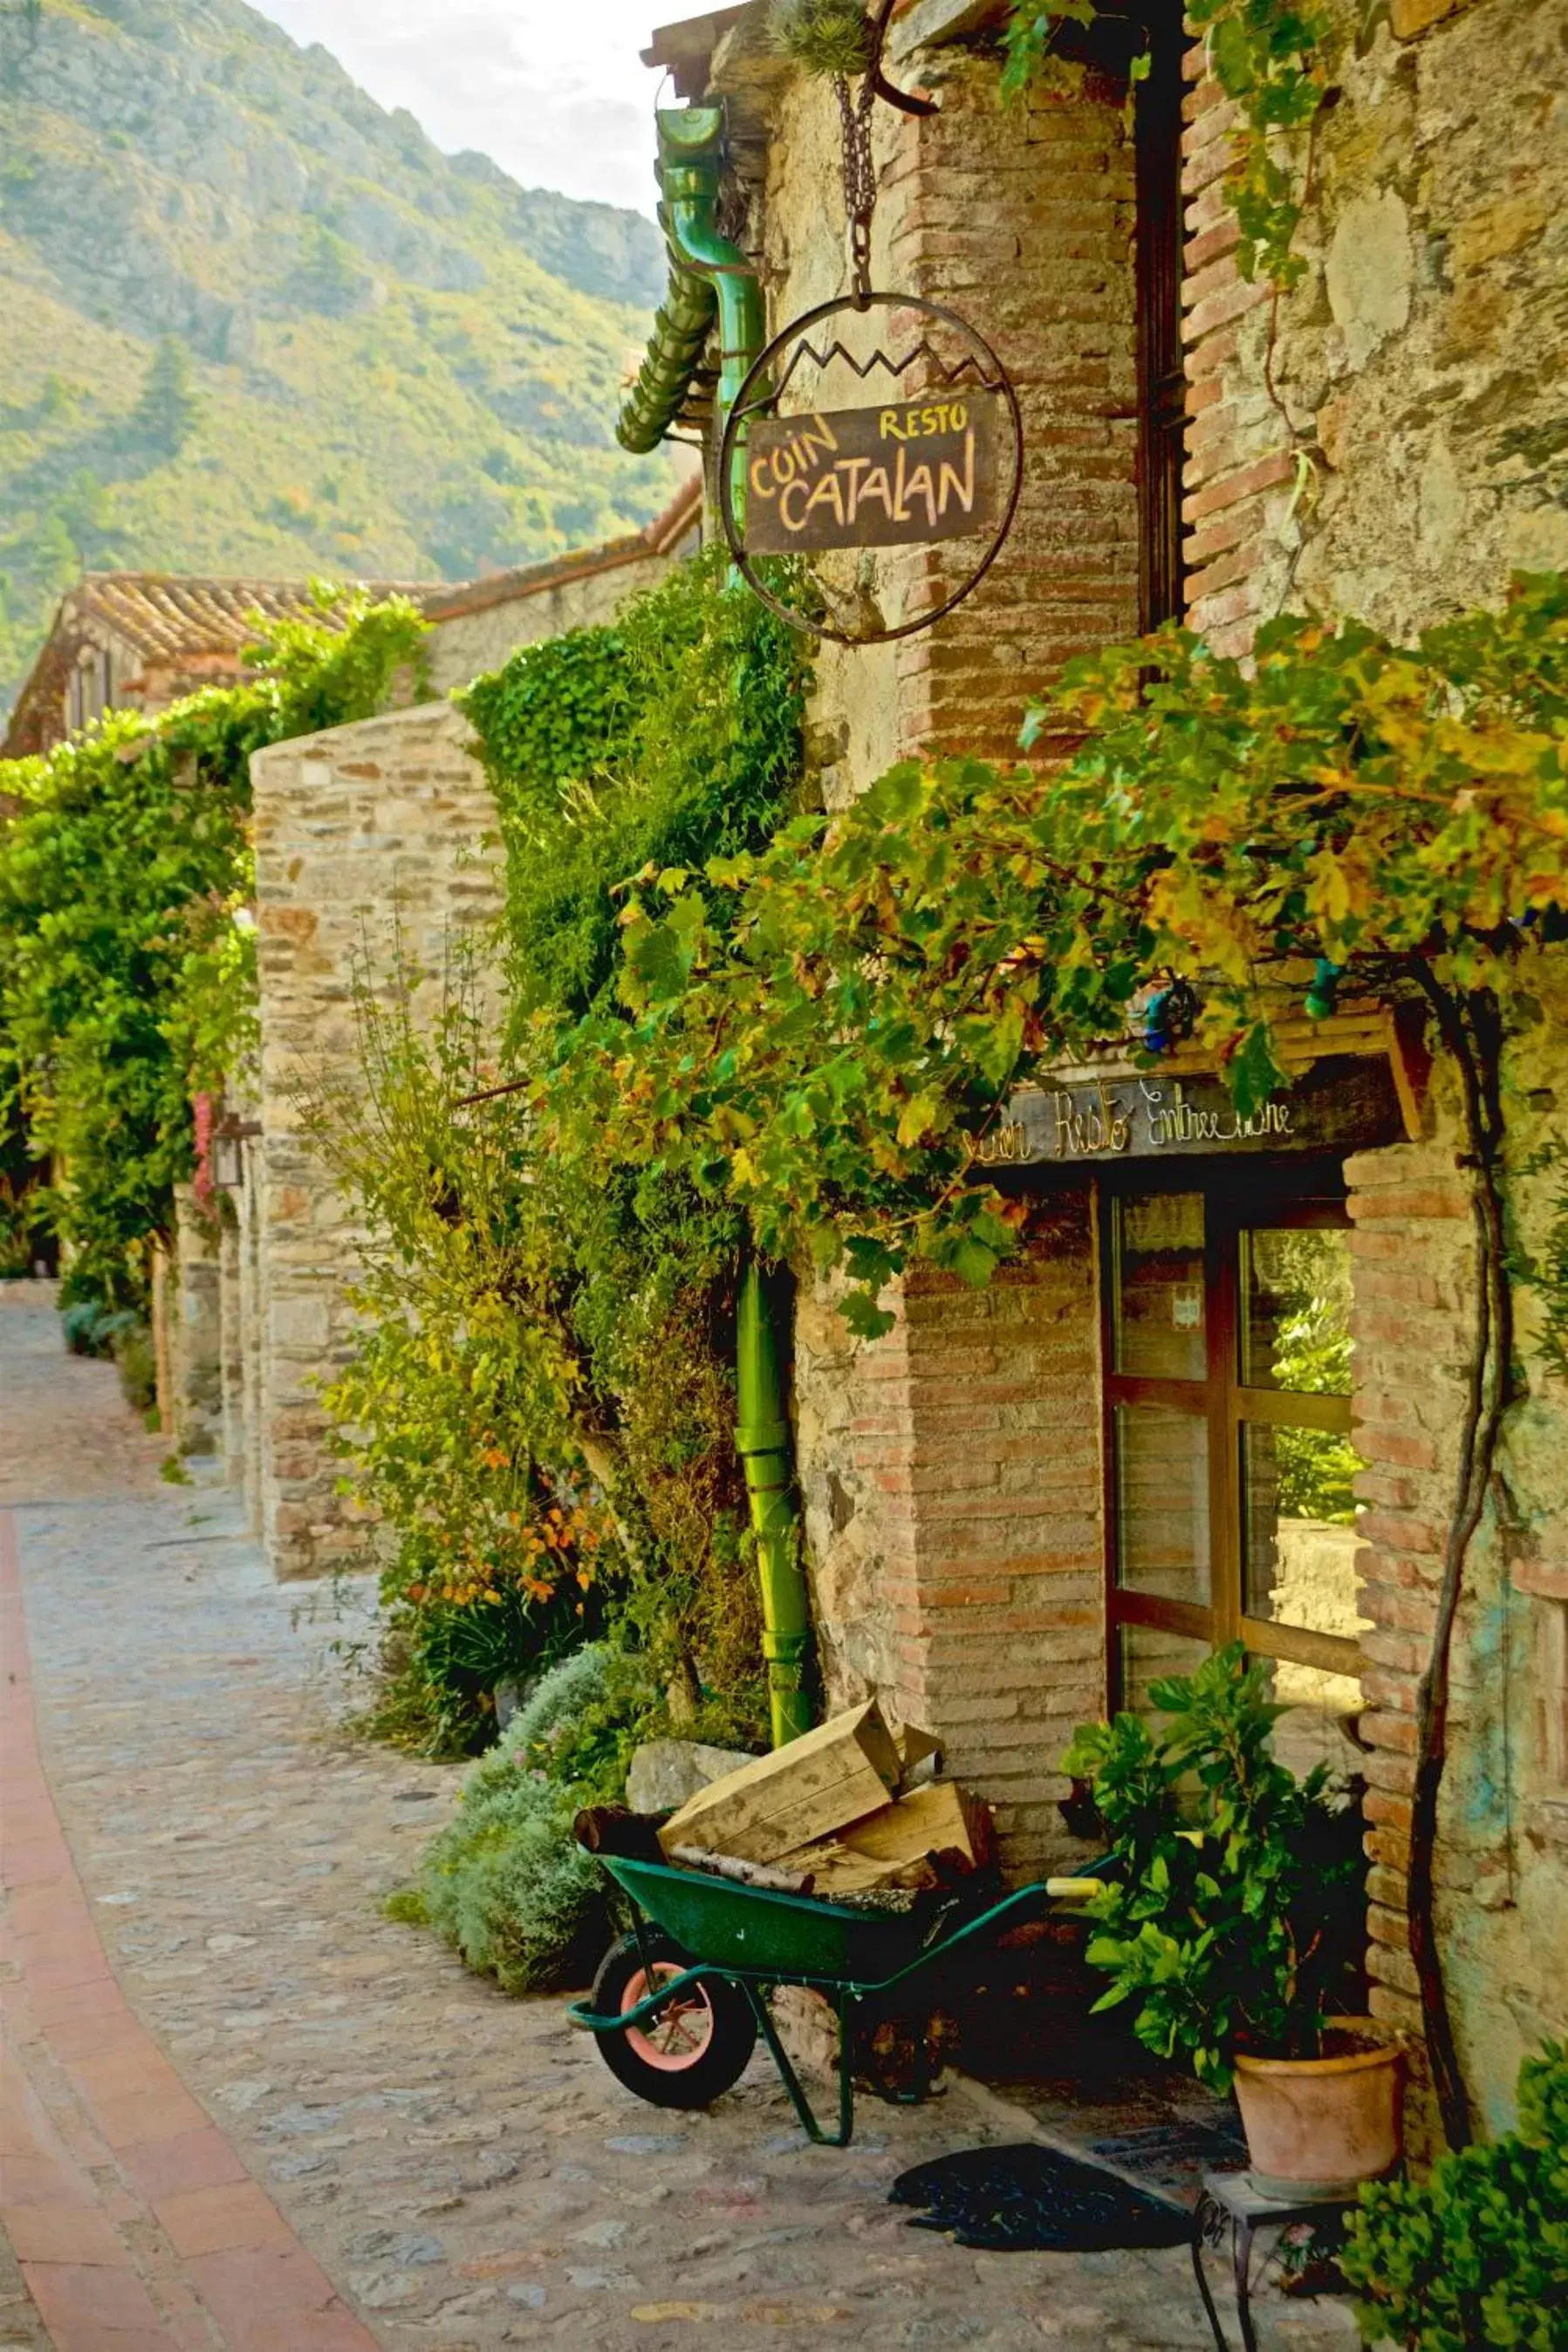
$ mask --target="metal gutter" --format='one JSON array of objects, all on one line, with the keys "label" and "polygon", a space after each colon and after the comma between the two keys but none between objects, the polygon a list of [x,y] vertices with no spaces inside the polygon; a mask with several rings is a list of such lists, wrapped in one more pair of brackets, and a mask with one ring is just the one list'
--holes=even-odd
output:
[{"label": "metal gutter", "polygon": [[705,105],[658,110],[658,174],[663,198],[659,215],[667,237],[671,267],[670,291],[661,308],[639,375],[621,411],[616,437],[628,450],[645,454],[664,438],[688,402],[716,319],[719,329],[718,407],[727,414],[765,336],[762,294],[750,261],[716,226],[724,130],[723,107]]},{"label": "metal gutter", "polygon": [[771,1737],[779,1748],[811,1727],[811,1708],[804,1683],[804,1663],[811,1639],[809,1599],[800,1553],[800,1535],[790,1459],[790,1442],[778,1325],[784,1301],[770,1299],[760,1270],[753,1258],[746,1265],[739,1294],[737,1335],[737,1446],[743,1462],[758,1556],[764,1620],[763,1649],[768,1674]]}]

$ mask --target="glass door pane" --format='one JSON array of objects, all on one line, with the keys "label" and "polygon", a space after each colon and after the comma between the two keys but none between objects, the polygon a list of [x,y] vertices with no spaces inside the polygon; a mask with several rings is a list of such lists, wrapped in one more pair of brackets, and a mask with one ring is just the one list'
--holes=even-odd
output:
[{"label": "glass door pane", "polygon": [[1117,1582],[1125,1590],[1205,1607],[1210,1601],[1209,1449],[1207,1423],[1204,1417],[1153,1406],[1118,1405],[1113,1417]]},{"label": "glass door pane", "polygon": [[1203,1381],[1207,1373],[1204,1197],[1200,1192],[1153,1193],[1120,1200],[1114,1205],[1113,1368],[1122,1375]]},{"label": "glass door pane", "polygon": [[1351,1262],[1347,1230],[1252,1227],[1239,1233],[1239,1380],[1242,1387],[1349,1398],[1351,1391]]}]

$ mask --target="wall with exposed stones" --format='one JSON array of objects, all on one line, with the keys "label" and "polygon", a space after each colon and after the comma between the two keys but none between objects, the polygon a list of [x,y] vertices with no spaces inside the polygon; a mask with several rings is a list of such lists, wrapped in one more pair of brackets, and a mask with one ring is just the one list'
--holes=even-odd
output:
[{"label": "wall with exposed stones", "polygon": [[1568,564],[1568,447],[1562,289],[1568,259],[1568,17],[1562,0],[1396,0],[1369,10],[1342,3],[1333,9],[1334,94],[1313,141],[1308,206],[1295,243],[1306,268],[1301,284],[1276,304],[1267,285],[1244,283],[1234,263],[1235,228],[1222,195],[1234,115],[1194,52],[1186,153],[1189,456],[1186,507],[1192,620],[1225,650],[1240,649],[1258,622],[1286,604],[1347,612],[1401,635],[1502,593],[1511,570]]},{"label": "wall with exposed stones", "polygon": [[353,1327],[346,1293],[355,1265],[353,1218],[308,1136],[308,1105],[361,1082],[355,977],[384,989],[402,960],[431,975],[416,997],[416,1009],[437,999],[455,940],[483,940],[501,905],[494,808],[458,711],[437,702],[267,750],[254,760],[260,984],[259,1142],[255,1150],[245,1229],[255,1223],[259,1360],[254,1377],[259,1432],[256,1503],[274,1568],[283,1577],[321,1575],[363,1557],[368,1535],[361,1512],[340,1495],[319,1390],[346,1357]]},{"label": "wall with exposed stones", "polygon": [[[1239,279],[1221,189],[1230,115],[1195,51],[1186,147],[1189,455],[1186,480],[1190,616],[1222,650],[1244,650],[1256,625],[1283,605],[1354,614],[1402,636],[1503,593],[1512,570],[1568,566],[1568,324],[1561,307],[1568,243],[1568,16],[1562,0],[1393,0],[1385,9],[1334,8],[1333,100],[1320,121],[1298,250],[1307,265],[1301,285],[1280,300]],[[1520,2053],[1568,2023],[1568,1990],[1556,1958],[1568,1931],[1568,1794],[1563,1773],[1568,1583],[1553,1531],[1568,1504],[1563,1393],[1527,1347],[1528,1398],[1517,1407],[1456,1643],[1456,1717],[1440,1824],[1439,1912],[1467,2077],[1491,2126],[1507,2119]],[[1425,1142],[1350,1161],[1356,1265],[1355,1369],[1364,1535],[1367,1776],[1375,2006],[1406,2024],[1418,2021],[1405,1909],[1416,1683],[1427,1653],[1461,1423],[1475,1276],[1452,1085],[1438,1063]],[[1510,1103],[1513,1209],[1523,1231],[1543,1233],[1559,1178],[1524,1171],[1552,1138],[1553,1089],[1561,1087],[1560,1021],[1534,1026],[1515,1047]],[[1522,1293],[1527,1338],[1540,1310]]]},{"label": "wall with exposed stones", "polygon": [[[1568,235],[1568,8],[1562,0],[1333,0],[1330,102],[1296,159],[1306,192],[1300,286],[1281,297],[1240,277],[1223,187],[1236,119],[1193,49],[1185,151],[1187,616],[1222,651],[1245,654],[1258,625],[1284,607],[1328,609],[1406,635],[1504,592],[1512,569],[1568,565],[1568,319],[1561,306]],[[854,1349],[822,1287],[801,1298],[795,1334],[800,1465],[820,1626],[834,1697],[873,1688],[945,1733],[955,1765],[999,1802],[1014,1865],[1051,1853],[1059,1738],[1103,1693],[1094,1278],[1086,1202],[1059,1199],[1023,1265],[982,1297],[916,1286],[887,1340]],[[902,14],[901,70],[943,96],[936,122],[875,118],[882,180],[873,278],[953,302],[995,340],[1020,380],[1029,433],[1029,489],[997,574],[949,623],[898,646],[822,657],[814,714],[830,806],[850,798],[903,751],[929,744],[1008,754],[1025,694],[1074,648],[1136,628],[1132,173],[1119,91],[1086,79],[999,114],[987,0],[915,0]],[[1568,1572],[1556,1530],[1568,1512],[1565,1399],[1540,1349],[1540,1298],[1521,1292],[1526,1376],[1460,1623],[1452,1759],[1443,1804],[1439,1906],[1467,2072],[1491,2125],[1506,2118],[1520,2052],[1568,2024]],[[1366,1738],[1375,2005],[1406,2025],[1416,2019],[1404,1906],[1415,1714],[1450,1502],[1473,1299],[1469,1214],[1451,1083],[1438,1061],[1421,1140],[1352,1160],[1357,1443],[1363,1454]],[[843,287],[837,121],[830,95],[758,61],[744,24],[718,51],[775,324]],[[1512,1210],[1526,1245],[1542,1251],[1563,1184],[1552,1154],[1565,994],[1545,967],[1542,1019],[1511,1047]],[[896,599],[902,557],[879,559],[878,582]]]},{"label": "wall with exposed stones", "polygon": [[[1098,1423],[1082,1411],[1094,1351],[1094,1258],[1086,1191],[1042,1213],[1027,1260],[986,1294],[916,1285],[888,1339],[858,1349],[848,1339],[828,1286],[802,1289],[795,1328],[798,1463],[824,1665],[834,1698],[879,1689],[897,1710],[942,1732],[951,1765],[996,1805],[1009,1866],[1025,1874],[1064,1851],[1057,1759],[1075,1723],[1102,1707]],[[1003,111],[992,57],[945,45],[924,51],[913,78],[941,91],[941,113],[918,122],[878,108],[873,121],[882,182],[873,231],[873,280],[957,308],[1003,355],[1020,397],[1029,457],[1012,533],[988,580],[936,630],[864,651],[822,646],[812,708],[813,746],[829,806],[841,804],[913,749],[962,749],[1010,760],[1030,688],[1073,653],[1136,630],[1139,615],[1133,157],[1122,87],[1091,74]],[[784,74],[746,26],[716,58],[715,82],[727,95],[774,330],[845,286],[838,109],[830,88]],[[910,610],[949,558],[939,549],[883,551],[865,575],[887,614]],[[883,340],[901,349],[919,326],[887,320]]]}]

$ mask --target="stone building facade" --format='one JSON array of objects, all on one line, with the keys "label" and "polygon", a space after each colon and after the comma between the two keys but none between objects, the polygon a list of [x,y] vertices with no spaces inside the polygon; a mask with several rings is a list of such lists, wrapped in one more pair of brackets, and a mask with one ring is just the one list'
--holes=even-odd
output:
[{"label": "stone building facade", "polygon": [[218,1230],[185,1211],[170,1291],[174,1327],[172,1426],[182,1446],[221,1454],[281,1578],[308,1578],[366,1563],[371,1538],[362,1512],[342,1493],[319,1391],[351,1346],[355,1233],[345,1204],[308,1139],[312,1108],[360,1081],[356,988],[385,989],[401,961],[433,975],[415,1004],[433,1005],[459,942],[476,946],[481,969],[501,898],[495,805],[451,691],[530,642],[610,618],[626,598],[652,585],[701,539],[701,488],[694,480],[647,530],[596,550],[425,597],[434,698],[361,724],[270,747],[253,761],[261,1044],[256,1068],[235,1078],[216,1169],[225,1200]]},{"label": "stone building facade", "polygon": [[[997,100],[998,0],[911,0],[895,16],[891,70],[942,101],[920,121],[877,109],[873,279],[961,310],[1002,353],[1020,394],[1028,463],[1015,527],[984,585],[936,629],[863,652],[822,648],[811,725],[830,803],[846,802],[906,751],[955,749],[1010,758],[1026,698],[1070,656],[1175,612],[1237,654],[1263,619],[1306,603],[1405,633],[1502,593],[1514,566],[1568,565],[1561,406],[1568,0],[1331,0],[1333,93],[1302,154],[1301,282],[1283,297],[1240,276],[1222,186],[1234,121],[1171,7],[1147,0],[1155,71],[1132,98],[1113,25],[1014,109]],[[1031,1204],[1027,1249],[985,1293],[912,1280],[886,1339],[852,1345],[825,1289],[801,1287],[794,1348],[797,1454],[821,1646],[831,1698],[875,1691],[943,1736],[952,1768],[996,1805],[1008,1864],[1021,1873],[1071,1857],[1058,1760],[1071,1728],[1236,1631],[1272,1660],[1299,1755],[1324,1752],[1365,1781],[1374,2007],[1406,2027],[1417,2019],[1405,1915],[1416,1683],[1430,1636],[1469,1344],[1470,1213],[1450,1076],[1417,1035],[1355,1009],[1299,1042],[1292,1063],[1313,1150],[1175,1150],[1124,1167],[1092,1139],[1012,1176]],[[352,1240],[299,1131],[298,1090],[352,1064],[351,962],[400,906],[405,938],[435,961],[454,929],[483,929],[496,906],[492,810],[451,708],[431,706],[262,755],[256,772],[264,1048],[235,1227],[219,1271],[227,1454],[241,1463],[281,1574],[314,1574],[358,1555],[365,1534],[338,1494],[314,1385],[346,1346]],[[1440,1822],[1439,1911],[1467,2072],[1500,2121],[1521,2050],[1568,2026],[1568,1581],[1557,1534],[1568,1499],[1563,1401],[1539,1347],[1540,1300],[1521,1291],[1524,1377],[1459,1633],[1454,1747]],[[752,0],[657,34],[649,59],[727,110],[734,208],[777,327],[844,285],[838,114],[831,91],[785,68]],[[685,541],[692,511],[660,541],[455,594],[437,614],[436,677],[445,686],[532,637],[602,614]],[[1546,965],[1541,1015],[1511,1060],[1511,1203],[1523,1249],[1541,1251],[1559,1215],[1555,1118],[1567,991]],[[1285,1326],[1304,1298],[1350,1366],[1323,1388],[1294,1385]],[[879,593],[917,595],[942,558],[899,551],[881,562]],[[1175,1139],[1212,1078],[1178,1057],[1161,1134]],[[1354,1517],[1330,1491],[1349,1444],[1359,1457]],[[1136,1073],[1107,1065],[1093,1081],[1134,1089]]]},{"label": "stone building facade", "polygon": [[[994,0],[916,0],[899,9],[890,55],[894,78],[937,95],[941,111],[919,121],[877,109],[873,279],[962,310],[1001,353],[1020,393],[1028,463],[1018,519],[997,566],[974,596],[932,631],[861,652],[823,647],[812,720],[832,803],[912,749],[1011,755],[1030,690],[1076,652],[1176,611],[1222,651],[1244,654],[1260,623],[1284,607],[1354,614],[1403,635],[1503,593],[1513,569],[1568,566],[1568,432],[1563,418],[1568,11],[1563,0],[1334,0],[1329,52],[1334,79],[1310,152],[1299,157],[1301,282],[1285,296],[1245,280],[1224,197],[1235,116],[1170,10],[1134,12],[1155,36],[1155,84],[1131,101],[1113,46],[1084,48],[1024,103],[999,105]],[[1474,1288],[1458,1107],[1440,1055],[1353,1015],[1301,1047],[1300,1082],[1377,1095],[1376,1119],[1315,1153],[1213,1154],[1129,1173],[1100,1154],[1018,1181],[1034,1203],[1021,1260],[979,1295],[924,1276],[893,1300],[896,1328],[856,1347],[824,1289],[802,1289],[796,1330],[797,1437],[808,1549],[830,1694],[847,1700],[870,1689],[942,1732],[952,1768],[996,1803],[1009,1864],[1020,1872],[1080,1852],[1066,1834],[1057,1760],[1075,1721],[1139,1702],[1152,1675],[1237,1630],[1272,1658],[1300,1750],[1327,1753],[1366,1783],[1373,2006],[1406,2027],[1419,2021],[1406,1944],[1416,1701],[1450,1504]],[[1564,1400],[1532,1341],[1539,1301],[1521,1291],[1527,1396],[1516,1410],[1458,1634],[1455,1743],[1443,1801],[1438,1907],[1467,2072],[1496,2124],[1505,2114],[1521,2052],[1568,2025],[1568,1591],[1557,1529],[1567,1504]],[[673,26],[654,37],[681,96],[726,107],[744,246],[756,257],[772,330],[845,287],[838,116],[831,87],[788,72],[753,5]],[[1203,1493],[1181,1351],[1190,1360],[1226,1285],[1267,1305],[1270,1265],[1315,1267],[1321,1306],[1353,1342],[1345,1394],[1308,1400],[1314,1428],[1285,1429],[1295,1405],[1271,1402],[1264,1437],[1240,1415],[1244,1465]],[[1513,1047],[1511,1202],[1525,1244],[1540,1247],[1563,1185],[1552,1164],[1562,1078],[1559,981],[1549,961],[1540,1023]],[[1354,1514],[1290,1505],[1288,1480],[1347,1440],[1361,1461]],[[1279,1349],[1284,1275],[1251,1341]],[[878,560],[877,590],[897,601],[904,552]],[[1235,1527],[1207,1515],[1228,1477]]]}]

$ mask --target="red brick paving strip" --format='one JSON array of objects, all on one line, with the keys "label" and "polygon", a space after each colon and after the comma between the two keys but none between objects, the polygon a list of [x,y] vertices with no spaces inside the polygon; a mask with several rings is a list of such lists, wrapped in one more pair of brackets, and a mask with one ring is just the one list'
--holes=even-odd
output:
[{"label": "red brick paving strip", "polygon": [[57,2352],[379,2352],[377,2341],[350,2309],[127,2005],[110,1969],[65,1840],[38,1753],[15,1519],[0,1510],[0,2218]]}]

